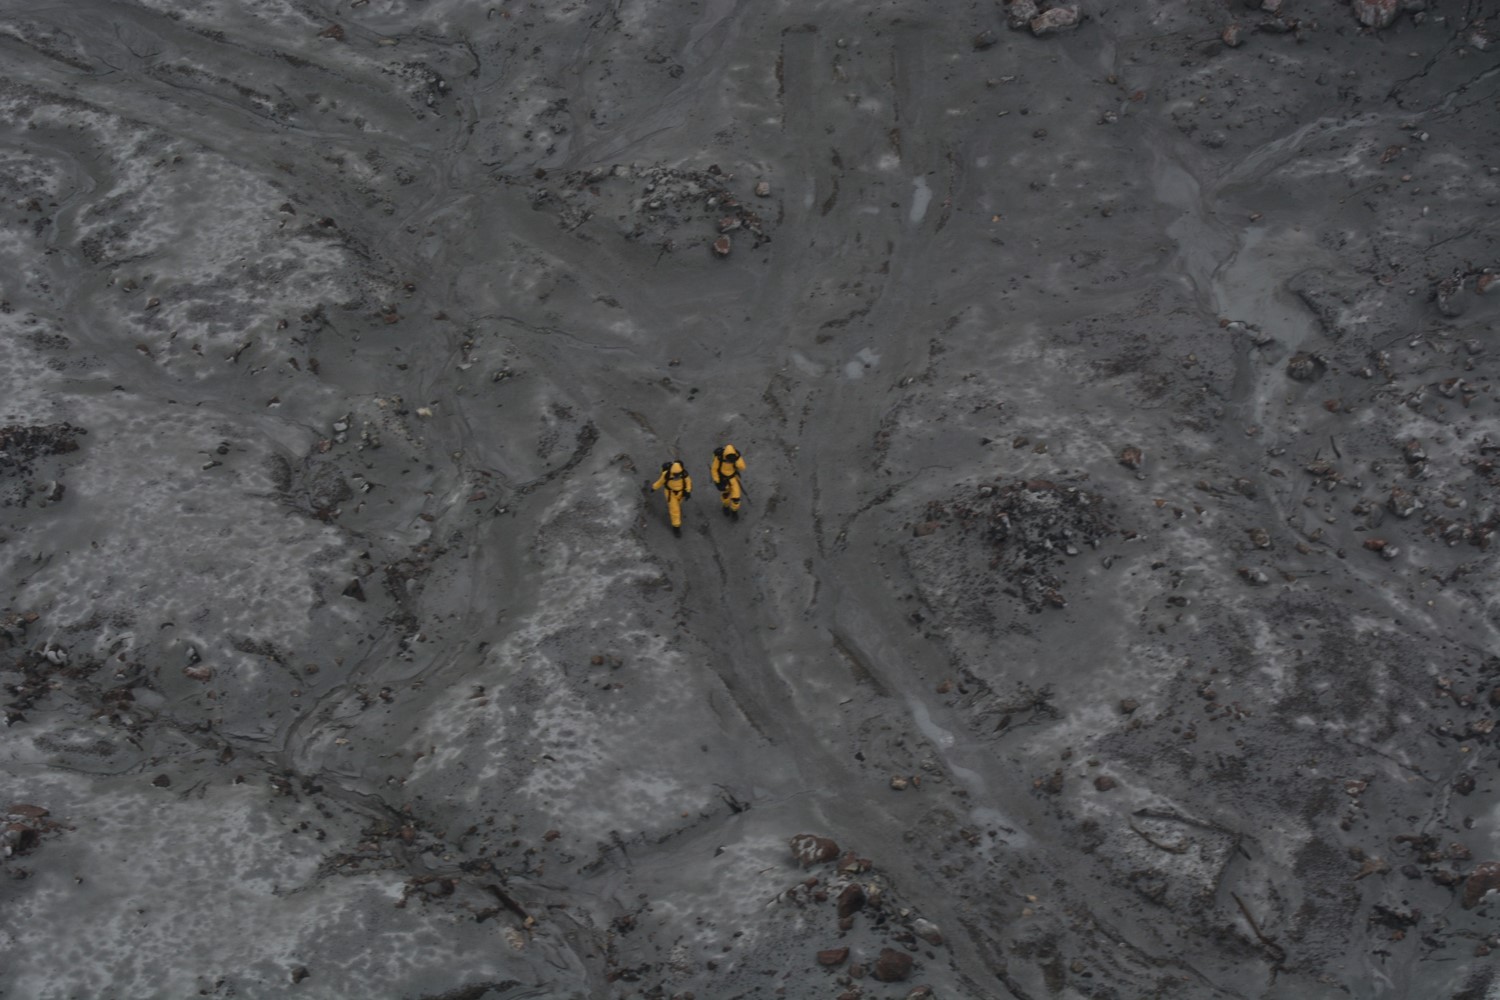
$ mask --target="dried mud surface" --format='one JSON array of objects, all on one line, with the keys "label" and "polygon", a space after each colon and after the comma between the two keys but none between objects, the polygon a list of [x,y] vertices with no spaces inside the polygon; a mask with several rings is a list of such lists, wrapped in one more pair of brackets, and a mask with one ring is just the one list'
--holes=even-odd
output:
[{"label": "dried mud surface", "polygon": [[[1500,7],[1478,0],[1087,3],[1012,3],[528,3],[81,2],[0,8],[0,687],[5,713],[0,875],[0,994],[7,997],[802,998],[1481,998],[1495,995],[1500,628],[1497,331],[1500,326]],[[699,481],[681,539],[640,484],[677,456]],[[747,455],[745,513],[722,518],[707,476],[711,449],[729,440]]]}]

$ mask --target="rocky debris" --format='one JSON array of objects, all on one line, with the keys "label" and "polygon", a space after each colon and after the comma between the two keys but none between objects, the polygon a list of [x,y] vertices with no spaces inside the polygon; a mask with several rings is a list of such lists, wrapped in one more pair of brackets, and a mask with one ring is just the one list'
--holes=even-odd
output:
[{"label": "rocky debris", "polygon": [[937,925],[925,919],[919,917],[911,922],[911,930],[915,935],[935,947],[940,946],[945,942],[943,936]]},{"label": "rocky debris", "polygon": [[88,432],[65,422],[45,425],[13,425],[0,426],[0,475],[30,475],[35,459],[68,453],[78,449],[78,437]]},{"label": "rocky debris", "polygon": [[817,960],[820,965],[828,967],[839,966],[846,961],[851,950],[845,946],[831,949],[820,950],[817,954]]},{"label": "rocky debris", "polygon": [[29,853],[39,845],[43,835],[63,828],[60,824],[47,818],[51,814],[45,807],[22,803],[14,803],[7,807],[0,816],[0,858],[6,859]]},{"label": "rocky debris", "polygon": [[1389,27],[1401,13],[1411,13],[1419,19],[1429,6],[1428,0],[1353,0],[1350,4],[1352,12],[1361,25],[1379,30]]},{"label": "rocky debris", "polygon": [[901,982],[909,978],[914,966],[914,960],[910,954],[889,948],[883,948],[874,963],[872,973],[874,978],[882,982]]},{"label": "rocky debris", "polygon": [[1034,479],[998,487],[982,486],[969,501],[929,502],[923,515],[928,523],[956,525],[962,545],[976,535],[982,553],[989,554],[988,567],[1006,581],[1004,592],[1023,601],[1029,611],[1036,612],[1048,606],[1066,607],[1062,581],[1053,570],[1062,557],[1077,556],[1085,547],[1094,548],[1115,530],[1104,498],[1073,484]]},{"label": "rocky debris", "polygon": [[890,779],[889,786],[892,790],[901,791],[905,790],[910,783],[908,777],[901,775],[893,775]]},{"label": "rocky debris", "polygon": [[1231,48],[1237,48],[1243,43],[1242,38],[1243,28],[1237,23],[1231,24],[1223,29],[1220,38],[1224,45]]},{"label": "rocky debris", "polygon": [[1116,779],[1106,775],[1099,775],[1094,780],[1094,787],[1101,792],[1105,792],[1114,789],[1117,785]]},{"label": "rocky debris", "polygon": [[1405,519],[1411,516],[1423,507],[1421,500],[1413,493],[1401,487],[1392,487],[1387,504],[1388,509],[1398,517]]},{"label": "rocky debris", "polygon": [[816,863],[831,861],[839,857],[840,851],[839,846],[830,838],[809,834],[799,834],[790,838],[789,844],[792,854],[804,868]]},{"label": "rocky debris", "polygon": [[982,51],[990,48],[997,44],[998,39],[995,33],[989,29],[985,29],[975,35],[972,39],[972,45],[975,50]]},{"label": "rocky debris", "polygon": [[[676,250],[681,242],[702,246],[691,234],[708,228],[722,234],[731,231],[746,233],[755,248],[772,241],[765,220],[729,188],[734,177],[713,164],[702,170],[655,165],[621,164],[608,168],[596,167],[565,173],[554,180],[541,170],[533,177],[539,183],[530,190],[533,209],[557,211],[561,228],[574,231],[596,219],[623,219],[621,233],[627,240],[643,242],[659,248],[662,254]],[[728,254],[731,248],[727,238],[705,240],[720,257]],[[757,197],[770,197],[770,183],[761,180],[753,188]]]},{"label": "rocky debris", "polygon": [[857,882],[851,882],[839,894],[836,901],[836,905],[838,917],[842,919],[850,917],[864,907],[868,898],[863,886]]},{"label": "rocky debris", "polygon": [[1013,30],[1026,30],[1030,25],[1031,20],[1039,14],[1040,10],[1036,0],[1006,0],[1006,15],[1008,26]]},{"label": "rocky debris", "polygon": [[38,620],[39,616],[35,611],[24,611],[18,612],[7,609],[0,613],[0,630],[10,641],[12,645],[20,645],[25,637],[25,631],[28,626]]},{"label": "rocky debris", "polygon": [[1247,533],[1253,546],[1258,549],[1270,549],[1272,544],[1270,536],[1268,531],[1262,527],[1258,527],[1247,528]]},{"label": "rocky debris", "polygon": [[1044,37],[1075,28],[1080,23],[1081,17],[1079,7],[1075,4],[1048,7],[1030,20],[1028,25],[1034,37]]},{"label": "rocky debris", "polygon": [[1286,375],[1293,380],[1310,382],[1320,377],[1326,367],[1326,363],[1316,355],[1300,352],[1290,358],[1286,366]]},{"label": "rocky debris", "polygon": [[1126,446],[1121,451],[1118,459],[1121,465],[1133,470],[1140,469],[1144,461],[1144,453],[1141,448],[1134,446]]},{"label": "rocky debris", "polygon": [[1490,861],[1477,865],[1465,882],[1461,902],[1464,909],[1472,909],[1482,901],[1491,890],[1500,889],[1500,862]]},{"label": "rocky debris", "polygon": [[712,245],[713,254],[720,258],[725,258],[731,253],[732,247],[732,242],[729,236],[722,235],[715,239]]}]

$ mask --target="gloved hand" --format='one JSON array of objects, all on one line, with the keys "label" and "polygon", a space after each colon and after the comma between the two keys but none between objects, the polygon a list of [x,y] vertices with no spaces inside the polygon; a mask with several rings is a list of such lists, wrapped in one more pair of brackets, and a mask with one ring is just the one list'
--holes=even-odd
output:
[{"label": "gloved hand", "polygon": [[689,491],[685,493],[685,499],[690,500],[692,496],[692,495],[691,491]]},{"label": "gloved hand", "polygon": [[651,489],[651,482],[648,478],[642,481],[642,486],[643,492],[649,492]]}]

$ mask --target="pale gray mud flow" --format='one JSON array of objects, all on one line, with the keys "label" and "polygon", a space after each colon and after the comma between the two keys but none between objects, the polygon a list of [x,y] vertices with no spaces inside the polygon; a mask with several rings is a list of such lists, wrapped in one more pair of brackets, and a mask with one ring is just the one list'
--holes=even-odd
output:
[{"label": "pale gray mud flow", "polygon": [[[1083,2],[1076,27],[1033,32],[1019,4],[885,3],[68,2],[8,3],[0,20],[0,548],[5,712],[0,997],[804,998],[1493,998],[1500,865],[1494,728],[1500,699],[1496,340],[1500,317],[1500,11],[1493,2]],[[746,452],[748,502],[737,522],[721,515],[707,461],[727,441]],[[643,484],[674,456],[697,480],[680,540]]]}]

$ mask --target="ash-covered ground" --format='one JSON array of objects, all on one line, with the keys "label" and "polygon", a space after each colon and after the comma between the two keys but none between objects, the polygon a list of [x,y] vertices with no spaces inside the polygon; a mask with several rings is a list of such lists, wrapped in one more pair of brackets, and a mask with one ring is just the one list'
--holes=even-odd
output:
[{"label": "ash-covered ground", "polygon": [[[0,687],[5,712],[0,997],[28,998],[266,997],[533,998],[1453,998],[1500,997],[1496,721],[1500,716],[1500,399],[1500,8],[1491,0],[780,3],[142,0],[11,3],[0,10]],[[696,479],[681,539],[641,483],[677,456]],[[707,463],[729,441],[747,456],[743,516],[721,517]]]}]

